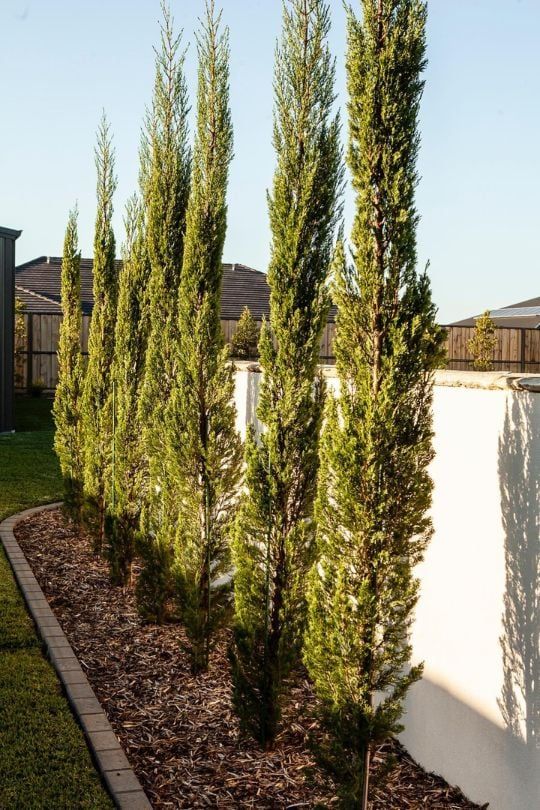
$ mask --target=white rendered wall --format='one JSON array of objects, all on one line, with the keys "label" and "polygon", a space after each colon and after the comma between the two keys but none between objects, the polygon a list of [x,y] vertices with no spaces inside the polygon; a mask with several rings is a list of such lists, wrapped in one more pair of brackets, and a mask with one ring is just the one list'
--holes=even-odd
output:
[{"label": "white rendered wall", "polygon": [[[435,459],[430,470],[434,481],[433,509],[434,536],[419,571],[421,592],[413,634],[414,659],[425,662],[424,679],[411,689],[406,708],[404,745],[423,766],[440,774],[480,804],[489,802],[490,810],[540,810],[540,394],[500,387],[480,388],[474,385],[489,383],[490,378],[450,372],[439,374],[434,396]],[[239,430],[244,434],[246,423],[254,423],[260,376],[243,363],[237,374],[236,397]],[[329,370],[329,386],[336,388],[336,379]]]},{"label": "white rendered wall", "polygon": [[[472,800],[489,803],[490,810],[540,810],[540,532],[540,394],[518,391],[436,386],[434,399],[435,457],[431,471],[435,486],[432,511],[435,533],[419,571],[422,587],[413,633],[415,658],[425,661],[424,679],[413,687],[408,699],[403,742],[418,762],[461,787]],[[510,621],[507,630],[503,624],[505,614]]]}]

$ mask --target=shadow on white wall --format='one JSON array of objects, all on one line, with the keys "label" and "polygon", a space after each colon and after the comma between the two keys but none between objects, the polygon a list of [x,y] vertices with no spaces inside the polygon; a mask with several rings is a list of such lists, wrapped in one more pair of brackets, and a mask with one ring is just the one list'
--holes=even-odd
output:
[{"label": "shadow on white wall", "polygon": [[[406,731],[401,740],[407,745],[408,740],[414,739],[415,755],[428,769],[432,768],[443,775],[450,783],[459,784],[471,800],[481,804],[489,801],[489,810],[536,810],[540,807],[538,788],[538,757],[521,740],[495,724],[441,686],[425,678],[412,687],[407,702]],[[426,740],[426,750],[418,743],[420,739]]]},{"label": "shadow on white wall", "polygon": [[504,424],[499,443],[499,473],[505,557],[505,585],[502,638],[503,685],[499,706],[506,728],[515,738],[523,741],[528,750],[540,752],[540,396],[520,395],[507,400]]}]

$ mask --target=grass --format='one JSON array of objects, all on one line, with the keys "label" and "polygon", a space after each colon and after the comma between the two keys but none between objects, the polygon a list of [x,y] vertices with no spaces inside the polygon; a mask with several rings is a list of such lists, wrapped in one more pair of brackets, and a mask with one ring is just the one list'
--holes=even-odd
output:
[{"label": "grass", "polygon": [[[0,808],[59,810],[112,808],[112,804],[94,767],[81,730],[72,715],[53,668],[43,656],[41,647],[4,553],[0,550]],[[0,437],[0,520],[27,507],[60,499],[61,485],[59,470],[52,446],[53,430],[49,399],[17,398],[16,403],[16,434]]]}]

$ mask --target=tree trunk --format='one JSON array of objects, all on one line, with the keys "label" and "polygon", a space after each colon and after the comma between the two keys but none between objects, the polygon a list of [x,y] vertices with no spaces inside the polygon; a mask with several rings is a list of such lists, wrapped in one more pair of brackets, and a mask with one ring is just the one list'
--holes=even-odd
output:
[{"label": "tree trunk", "polygon": [[369,772],[371,757],[371,744],[367,744],[365,748],[363,765],[362,784],[362,793],[360,806],[361,810],[368,810],[369,804]]}]

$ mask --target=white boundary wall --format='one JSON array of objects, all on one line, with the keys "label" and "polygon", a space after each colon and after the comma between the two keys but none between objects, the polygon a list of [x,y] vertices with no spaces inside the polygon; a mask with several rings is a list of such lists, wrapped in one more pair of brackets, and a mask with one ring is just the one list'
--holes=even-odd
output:
[{"label": "white boundary wall", "polygon": [[[479,804],[489,802],[490,810],[540,810],[540,392],[540,380],[511,375],[438,372],[434,397],[435,459],[430,470],[434,481],[433,510],[434,536],[419,571],[422,587],[413,634],[414,657],[425,662],[424,679],[412,688],[407,703],[403,741],[412,755],[426,768],[441,774]],[[238,365],[236,396],[239,429],[244,435],[246,423],[254,422],[260,375],[252,364]],[[336,386],[334,370],[324,369],[332,389]]]}]

